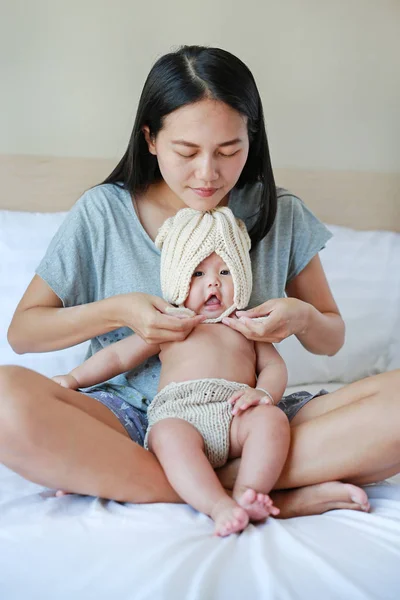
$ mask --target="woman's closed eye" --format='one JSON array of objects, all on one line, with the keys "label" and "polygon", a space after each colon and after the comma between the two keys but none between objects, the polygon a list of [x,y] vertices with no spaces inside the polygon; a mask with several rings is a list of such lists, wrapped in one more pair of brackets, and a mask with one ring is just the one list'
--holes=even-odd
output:
[{"label": "woman's closed eye", "polygon": [[234,156],[241,150],[238,150],[230,154],[219,153],[220,156],[222,157],[229,158]]},{"label": "woman's closed eye", "polygon": [[[195,157],[197,154],[198,153],[193,153],[188,155],[177,152],[178,156],[188,159]],[[233,153],[229,154],[225,154],[220,152],[217,154],[222,157],[229,158],[234,156],[240,151],[238,150]]]},{"label": "woman's closed eye", "polygon": [[196,153],[188,155],[182,154],[178,152],[177,151],[178,156],[183,157],[181,158],[186,158],[188,159],[193,157],[196,156]]}]

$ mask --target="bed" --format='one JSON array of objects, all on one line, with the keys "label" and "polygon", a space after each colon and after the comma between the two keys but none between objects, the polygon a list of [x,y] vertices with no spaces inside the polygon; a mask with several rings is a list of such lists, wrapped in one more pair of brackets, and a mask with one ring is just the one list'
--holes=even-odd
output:
[{"label": "bed", "polygon": [[[282,520],[270,519],[264,525],[250,526],[242,534],[223,539],[212,537],[213,525],[209,518],[184,505],[135,505],[73,495],[56,499],[53,490],[39,487],[0,465],[0,600],[91,600],[155,600],[233,600],[247,598],[283,600],[364,600],[368,599],[397,600],[400,596],[400,476],[366,487],[371,505],[371,514],[336,509],[323,515]],[[335,234],[320,256],[346,322],[347,336],[344,348],[333,358],[307,354],[295,339],[288,339],[278,347],[288,366],[290,391],[298,389],[336,389],[343,384],[374,373],[400,368],[400,179],[399,175],[276,170],[277,183],[298,193]],[[111,169],[114,161],[13,156],[2,156],[0,162],[3,196],[0,203],[0,364],[21,364],[49,376],[69,370],[84,358],[85,344],[60,352],[16,356],[7,344],[6,334],[11,315],[49,241],[71,205],[84,189],[101,180]]]}]

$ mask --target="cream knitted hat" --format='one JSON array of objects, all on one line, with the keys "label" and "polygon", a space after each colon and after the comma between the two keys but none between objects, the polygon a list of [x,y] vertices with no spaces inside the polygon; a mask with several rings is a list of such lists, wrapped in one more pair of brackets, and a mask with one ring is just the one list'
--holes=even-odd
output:
[{"label": "cream knitted hat", "polygon": [[182,307],[188,295],[192,276],[196,268],[200,263],[214,252],[222,258],[232,275],[234,290],[234,304],[217,319],[209,319],[204,322],[217,322],[237,309],[243,309],[247,307],[250,298],[252,287],[252,275],[249,251],[251,246],[251,242],[245,224],[240,219],[236,219],[231,210],[226,207],[220,207],[206,212],[186,208],[179,210],[174,217],[167,219],[159,230],[155,243],[161,251],[161,285],[164,299],[172,304]]}]

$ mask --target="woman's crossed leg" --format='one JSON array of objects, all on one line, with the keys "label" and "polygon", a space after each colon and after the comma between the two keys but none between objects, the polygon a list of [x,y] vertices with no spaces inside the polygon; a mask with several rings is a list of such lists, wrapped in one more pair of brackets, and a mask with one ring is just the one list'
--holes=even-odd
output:
[{"label": "woman's crossed leg", "polygon": [[[0,461],[27,479],[48,487],[128,502],[146,503],[182,501],[168,482],[155,456],[131,441],[118,420],[106,407],[82,394],[63,388],[48,378],[22,367],[0,367]],[[333,393],[313,400],[300,411],[293,421],[289,454],[272,496],[283,517],[317,513],[334,508],[368,508],[359,494],[354,503],[350,498],[354,491],[343,487],[342,481],[361,485],[381,480],[400,471],[400,369],[348,385]],[[218,475],[224,487],[232,489],[238,470],[238,459],[219,470]],[[332,482],[340,485],[332,489]]]}]

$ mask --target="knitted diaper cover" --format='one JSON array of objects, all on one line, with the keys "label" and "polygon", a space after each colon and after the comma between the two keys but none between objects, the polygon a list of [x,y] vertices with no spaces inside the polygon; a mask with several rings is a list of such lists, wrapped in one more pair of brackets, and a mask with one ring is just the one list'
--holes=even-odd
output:
[{"label": "knitted diaper cover", "polygon": [[218,468],[226,463],[229,453],[229,446],[230,426],[232,419],[232,407],[227,401],[237,390],[249,388],[246,384],[233,382],[222,379],[202,379],[168,384],[158,393],[150,405],[147,415],[149,425],[146,434],[144,445],[148,450],[148,436],[152,426],[159,421],[166,418],[177,418],[185,420],[194,426],[203,437],[205,448],[205,453],[213,468]]}]

